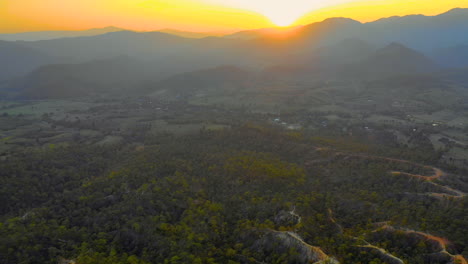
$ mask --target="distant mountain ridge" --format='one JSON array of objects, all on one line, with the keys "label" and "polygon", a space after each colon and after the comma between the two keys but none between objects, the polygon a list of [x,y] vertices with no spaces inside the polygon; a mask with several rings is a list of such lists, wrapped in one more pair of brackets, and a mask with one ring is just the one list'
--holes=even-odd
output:
[{"label": "distant mountain ridge", "polygon": [[361,33],[361,38],[366,40],[373,39],[374,43],[378,44],[392,42],[399,42],[411,48],[426,52],[443,47],[453,46],[468,43],[468,9],[457,8],[436,16],[411,15],[411,16],[385,18],[374,22],[365,24]]},{"label": "distant mountain ridge", "polygon": [[[348,18],[332,18],[305,26],[286,29],[265,29],[240,32],[229,36],[219,37],[188,38],[162,32],[137,32],[111,28],[101,29],[108,32],[94,36],[79,36],[33,41],[0,41],[0,81],[17,78],[23,75],[30,80],[34,80],[33,76],[28,74],[39,68],[53,64],[64,65],[64,71],[57,67],[51,67],[40,75],[56,79],[56,83],[66,83],[57,79],[75,82],[77,78],[67,78],[74,69],[78,71],[79,78],[88,79],[90,75],[81,73],[86,72],[86,67],[90,62],[97,73],[102,71],[104,76],[113,77],[106,69],[113,69],[115,63],[125,63],[111,58],[126,56],[140,62],[133,65],[142,68],[131,71],[135,78],[138,71],[148,71],[158,78],[150,78],[150,82],[178,74],[214,68],[224,65],[234,65],[241,68],[250,68],[259,71],[265,70],[267,75],[295,78],[319,79],[334,78],[354,78],[373,79],[406,73],[411,74],[424,73],[438,70],[442,67],[468,67],[468,26],[468,9],[455,9],[446,13],[431,17],[419,15],[387,18],[364,24]],[[34,86],[34,81],[24,82],[24,86]],[[94,61],[104,61],[98,68]],[[86,85],[94,85],[94,79]],[[79,68],[72,64],[85,65]],[[39,79],[43,85],[45,79]]]},{"label": "distant mountain ridge", "polygon": [[[81,64],[60,64],[43,66],[29,74],[12,82],[9,86],[10,90],[16,90],[22,98],[44,99],[49,98],[66,98],[79,97],[105,93],[126,95],[128,94],[153,93],[153,96],[161,96],[168,99],[201,98],[207,96],[224,96],[252,92],[265,86],[276,87],[282,83],[297,81],[337,80],[342,81],[377,80],[402,75],[408,76],[427,73],[439,70],[439,66],[425,55],[397,43],[393,43],[382,48],[376,49],[359,40],[348,40],[334,46],[320,49],[321,57],[310,58],[310,62],[301,64],[285,64],[259,71],[254,71],[248,68],[235,66],[223,66],[210,68],[217,63],[199,64],[180,61],[172,65],[176,68],[170,68],[172,61],[157,60],[144,62],[125,57],[89,62]],[[348,57],[340,64],[338,57]]]},{"label": "distant mountain ridge", "polygon": [[354,39],[349,39],[336,44],[317,49],[314,56],[306,57],[301,60],[297,59],[290,62],[276,65],[267,69],[268,74],[275,76],[287,76],[291,79],[307,80],[326,79],[347,81],[358,80],[373,80],[401,75],[410,75],[434,72],[442,69],[435,61],[423,54],[415,50],[409,48],[399,43],[392,43],[383,47],[379,48],[362,41]]},{"label": "distant mountain ridge", "polygon": [[[285,34],[294,39],[316,39],[317,36],[321,35],[320,43],[326,43],[342,39],[354,38],[363,40],[375,45],[383,45],[397,42],[414,49],[428,52],[439,48],[459,45],[468,43],[468,9],[464,8],[457,8],[435,16],[413,15],[398,17],[383,18],[373,22],[361,23],[355,20],[347,18],[330,18],[323,21],[314,23],[307,25],[293,28],[277,29],[264,29],[244,31],[233,34],[225,37],[231,38],[254,39],[265,39],[274,38]],[[336,36],[329,36],[333,31],[336,32]]]},{"label": "distant mountain ridge", "polygon": [[235,94],[250,87],[250,84],[253,80],[254,76],[252,73],[240,68],[233,66],[221,66],[219,67],[196,71],[179,74],[150,85],[149,90],[155,91],[152,96],[159,97],[163,97],[169,99],[186,99],[194,97],[215,96],[228,96],[231,94]]},{"label": "distant mountain ridge", "polygon": [[94,94],[120,92],[124,90],[130,90],[129,87],[138,86],[140,83],[154,75],[148,67],[140,62],[127,57],[118,57],[107,60],[93,61],[81,64],[53,64],[40,67],[23,77],[10,82],[10,89],[16,90],[19,98],[42,99],[49,98],[68,98],[88,96]]},{"label": "distant mountain ridge", "polygon": [[382,48],[377,50],[373,54],[362,61],[351,66],[347,69],[344,74],[349,74],[360,75],[361,78],[375,78],[375,79],[403,74],[404,75],[426,73],[438,70],[440,67],[432,60],[423,54],[407,47],[399,43],[392,43]]},{"label": "distant mountain ridge", "polygon": [[18,33],[4,34],[0,34],[0,40],[11,41],[30,41],[49,40],[53,39],[66,38],[88,36],[95,36],[107,33],[114,32],[123,31],[124,29],[119,28],[111,26],[109,27],[92,29],[79,31],[48,31],[28,32]]},{"label": "distant mountain ridge", "polygon": [[[360,33],[353,31],[347,32],[346,37],[362,38],[367,41],[366,37],[370,34],[379,36],[375,41],[399,42],[411,47],[414,45],[419,45],[426,49],[430,48],[431,44],[424,45],[423,40],[415,41],[415,37],[432,37],[431,30],[439,30],[443,29],[449,31],[441,32],[446,36],[451,36],[452,38],[446,41],[452,42],[455,31],[466,30],[466,24],[468,20],[468,8],[455,8],[439,15],[431,16],[419,15],[397,16],[382,18],[373,22],[361,23],[355,20],[348,18],[329,18],[319,22],[315,22],[307,25],[282,28],[267,28],[241,31],[227,34],[207,32],[193,32],[174,29],[165,29],[150,31],[165,33],[187,38],[221,37],[231,39],[276,38],[283,35],[289,37],[295,34],[303,35],[307,33],[316,32],[331,26],[342,26],[354,24],[357,30],[363,30],[368,33]],[[79,31],[47,31],[0,34],[0,40],[13,41],[21,40],[26,41],[48,40],[60,38],[94,36],[112,32],[125,31],[125,29],[109,26],[110,27],[92,29]],[[459,42],[467,42],[468,36],[460,34],[458,38]],[[425,35],[420,32],[422,27],[426,28]],[[417,36],[411,34],[418,31],[421,34]],[[443,40],[440,39],[436,41],[443,44]],[[460,45],[457,43],[450,46]]]},{"label": "distant mountain ridge", "polygon": [[436,60],[442,65],[448,67],[468,67],[468,43],[463,45],[459,45],[438,49],[429,54],[430,56]]},{"label": "distant mountain ridge", "polygon": [[53,63],[57,60],[54,57],[32,48],[16,43],[4,41],[0,41],[0,81],[13,78],[18,77],[27,73],[42,65]]},{"label": "distant mountain ridge", "polygon": [[224,35],[225,34],[220,33],[208,32],[196,32],[186,31],[171,29],[165,29],[161,30],[157,30],[156,32],[160,32],[175,35],[180,37],[189,38],[194,38],[196,39],[208,37],[220,37]]},{"label": "distant mountain ridge", "polygon": [[117,56],[127,55],[132,56],[147,56],[149,52],[156,54],[160,53],[168,54],[171,50],[176,51],[179,45],[183,45],[186,41],[188,44],[191,40],[169,34],[158,32],[146,32],[142,33],[131,31],[116,31],[89,37],[85,36],[78,37],[36,41],[32,42],[18,42],[23,45],[40,51],[47,54],[73,61],[83,61],[109,58]]}]

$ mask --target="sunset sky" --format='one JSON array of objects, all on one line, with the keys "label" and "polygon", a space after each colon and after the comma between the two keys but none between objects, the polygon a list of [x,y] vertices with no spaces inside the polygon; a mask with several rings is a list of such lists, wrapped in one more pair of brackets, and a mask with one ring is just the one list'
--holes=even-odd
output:
[{"label": "sunset sky", "polygon": [[366,1],[340,0],[202,0],[0,0],[0,32],[6,33],[47,30],[80,30],[110,26],[114,26],[134,30],[154,30],[170,28],[188,31],[209,32],[221,32],[277,26],[300,25],[323,20],[330,17],[348,17],[364,22],[372,21],[384,17],[399,15],[417,14],[434,15],[445,12],[456,7],[468,8],[468,0],[370,0]]}]

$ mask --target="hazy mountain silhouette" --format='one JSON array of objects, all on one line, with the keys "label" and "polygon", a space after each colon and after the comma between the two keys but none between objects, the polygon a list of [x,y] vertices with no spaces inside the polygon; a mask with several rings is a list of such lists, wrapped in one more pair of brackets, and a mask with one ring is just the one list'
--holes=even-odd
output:
[{"label": "hazy mountain silhouette", "polygon": [[286,29],[282,31],[274,32],[268,31],[265,35],[264,31],[261,31],[259,37],[250,40],[251,46],[268,54],[271,56],[279,56],[281,60],[283,60],[291,56],[300,55],[301,58],[304,54],[313,52],[317,48],[333,44],[340,41],[354,37],[346,32],[351,32],[362,24],[358,22],[350,19],[342,18],[331,18],[320,22],[314,23],[306,26],[297,28],[289,31]]},{"label": "hazy mountain silhouette", "polygon": [[250,85],[254,78],[254,74],[238,67],[232,66],[221,66],[214,68],[201,70],[179,74],[153,84],[147,89],[152,90],[157,90],[154,95],[156,96],[163,95],[169,98],[187,98],[201,94],[220,95],[228,95],[250,87]]},{"label": "hazy mountain silhouette", "polygon": [[400,43],[410,48],[427,53],[440,49],[468,43],[468,9],[455,9],[448,12],[435,16],[411,15],[412,16],[386,18],[373,22],[363,24],[352,19],[340,18],[332,18],[305,26],[288,29],[265,29],[246,31],[231,35],[226,38],[247,39],[254,43],[253,47],[268,51],[272,54],[280,54],[285,55],[276,61],[297,57],[310,56],[312,51],[317,48],[330,45],[348,39],[359,39],[375,46],[383,46],[395,42]]},{"label": "hazy mountain silhouette", "polygon": [[225,35],[224,38],[233,39],[247,39],[245,40],[252,39],[270,37],[278,38],[279,37],[288,37],[300,31],[303,27],[304,26],[294,26],[296,27],[278,28],[268,28],[249,30],[242,31],[231,34]]},{"label": "hazy mountain silhouette", "polygon": [[441,72],[437,74],[437,76],[443,79],[452,81],[453,82],[466,88],[468,88],[468,67],[463,67],[465,68],[461,68],[446,70]]},{"label": "hazy mountain silhouette", "polygon": [[0,41],[0,80],[4,80],[23,75],[42,65],[52,63],[56,60],[51,56],[47,55],[39,51],[25,46],[18,43],[8,42],[4,41]]},{"label": "hazy mountain silhouette", "polygon": [[0,34],[0,40],[13,41],[31,41],[46,40],[63,38],[85,36],[94,36],[112,32],[122,31],[123,29],[115,27],[110,26],[110,27],[101,28],[85,30],[81,31],[50,31],[28,32],[18,33],[4,34]]},{"label": "hazy mountain silhouette", "polygon": [[191,63],[198,69],[197,64],[204,65],[204,68],[246,61],[253,61],[254,58],[258,57],[252,47],[243,41],[231,40],[213,37],[200,39],[193,39],[180,37],[165,33],[159,32],[151,32],[141,33],[130,31],[120,31],[92,37],[85,37],[69,38],[32,42],[20,42],[25,46],[35,49],[45,54],[56,57],[61,58],[63,62],[83,63],[87,61],[105,59],[123,55],[139,59],[150,60],[163,60],[166,67],[172,67],[172,64],[179,63]]},{"label": "hazy mountain silhouette", "polygon": [[468,43],[468,9],[457,8],[436,16],[410,15],[409,16],[384,18],[373,22],[363,23],[350,19],[344,18],[332,18],[301,27],[290,29],[267,29],[253,30],[241,32],[228,36],[229,37],[246,38],[250,39],[255,38],[263,39],[268,38],[276,38],[287,33],[291,33],[288,39],[290,40],[306,42],[310,45],[324,44],[349,38],[354,38],[361,39],[372,44],[381,46],[395,42],[401,43],[411,48],[427,52],[439,48],[454,46]]},{"label": "hazy mountain silhouette", "polygon": [[146,58],[149,54],[154,55],[168,56],[172,53],[177,53],[180,48],[190,48],[186,45],[191,43],[191,40],[160,32],[153,32],[141,33],[130,31],[119,31],[91,37],[86,37],[64,38],[60,39],[31,42],[23,42],[24,45],[38,50],[46,54],[53,55],[57,57],[66,58],[72,61],[83,61],[107,58],[124,55]]},{"label": "hazy mountain silhouette", "polygon": [[154,56],[168,56],[179,53],[182,49],[185,53],[200,52],[200,47],[209,46],[216,49],[224,49],[233,53],[233,48],[245,49],[241,52],[247,52],[251,49],[264,54],[301,54],[319,47],[333,44],[346,39],[360,39],[373,45],[382,46],[394,42],[398,42],[413,49],[426,51],[437,48],[443,48],[468,43],[468,28],[464,25],[468,24],[468,11],[464,9],[456,9],[435,17],[417,16],[394,17],[363,24],[351,19],[341,18],[332,18],[305,26],[286,29],[263,29],[255,31],[246,31],[221,38],[212,37],[200,39],[188,39],[160,32],[150,32],[142,33],[127,31],[115,32],[97,36],[49,40],[26,43],[28,46],[57,57],[78,58],[82,60],[124,55],[145,57],[149,55]]},{"label": "hazy mountain silhouette", "polygon": [[410,15],[410,16],[386,18],[373,22],[364,24],[361,32],[357,33],[359,37],[377,44],[383,44],[391,42],[399,42],[411,48],[423,51],[431,51],[438,48],[453,46],[468,43],[468,9],[463,9],[457,8],[436,16]]},{"label": "hazy mountain silhouette", "polygon": [[394,75],[398,75],[402,74],[406,75],[424,73],[438,70],[439,68],[435,62],[423,54],[398,43],[392,43],[382,48],[377,50],[371,55],[362,61],[360,62],[349,65],[342,70],[342,74],[351,78],[374,79],[385,78]]},{"label": "hazy mountain silhouette", "polygon": [[433,59],[437,61],[442,65],[446,67],[468,67],[468,45],[456,45],[458,46],[449,47],[436,50],[429,54]]},{"label": "hazy mountain silhouette", "polygon": [[317,79],[360,79],[369,80],[389,77],[395,75],[424,73],[439,70],[439,65],[423,54],[398,43],[392,43],[382,48],[378,49],[364,41],[353,39],[349,39],[332,45],[315,50],[312,57],[303,57],[306,61],[303,60],[299,63],[279,64],[266,70],[271,75],[280,76],[282,75],[287,76],[291,79],[306,79],[310,80]]},{"label": "hazy mountain silhouette", "polygon": [[160,32],[170,34],[181,37],[188,38],[193,38],[197,39],[201,38],[210,37],[216,36],[214,37],[220,37],[224,35],[225,34],[220,33],[208,32],[195,32],[185,31],[173,29],[164,29],[162,30],[157,30],[157,32]]},{"label": "hazy mountain silhouette", "polygon": [[[81,85],[99,85],[105,88],[121,75],[132,81],[147,75],[139,73],[152,73],[142,81],[153,83],[165,78],[182,73],[215,68],[221,65],[233,65],[260,70],[265,69],[266,76],[301,80],[328,79],[375,79],[402,74],[416,74],[439,70],[439,66],[450,67],[466,65],[468,38],[468,9],[455,9],[438,16],[431,17],[418,15],[402,17],[392,17],[365,24],[346,18],[334,18],[304,26],[286,29],[265,29],[241,32],[224,37],[186,38],[162,32],[145,32],[121,31],[92,36],[85,36],[36,41],[0,42],[0,80],[11,79],[28,73],[41,66],[45,66],[25,77],[13,86],[32,95],[31,89],[43,90],[49,84],[54,87],[42,94],[50,94],[65,87],[79,87],[74,89],[82,91]],[[140,62],[134,64],[112,58],[124,56]],[[222,73],[210,70],[213,78]],[[131,64],[134,69],[126,71],[127,66]],[[62,66],[46,66],[58,63]],[[104,84],[98,80],[105,80]]]},{"label": "hazy mountain silhouette", "polygon": [[[147,67],[142,63],[127,57],[119,57],[106,60],[98,61],[94,61],[82,64],[56,64],[43,66],[34,71],[22,78],[11,81],[9,87],[18,91],[20,97],[35,99],[66,98],[86,96],[94,94],[119,92],[123,96],[129,89],[140,86],[141,83],[149,78],[154,78],[151,68]],[[133,94],[138,91],[134,89]]]},{"label": "hazy mountain silhouette", "polygon": [[311,64],[311,60],[318,60],[327,65],[339,65],[351,63],[356,62],[362,59],[371,55],[375,50],[376,52],[377,47],[359,39],[350,38],[338,42],[334,44],[318,48],[312,53],[313,57],[307,62]]},{"label": "hazy mountain silhouette", "polygon": [[3,88],[12,91],[17,91],[17,95],[22,98],[34,99],[63,98],[79,97],[97,94],[111,94],[119,96],[133,95],[168,87],[178,87],[182,85],[197,87],[210,84],[213,86],[230,81],[238,84],[245,79],[240,70],[237,72],[235,67],[218,67],[214,69],[200,70],[210,67],[214,63],[204,63],[194,64],[187,61],[139,60],[126,56],[121,56],[114,58],[75,64],[54,64],[42,66],[23,77],[14,79],[5,84]]},{"label": "hazy mountain silhouette", "polygon": [[376,51],[376,47],[368,43],[358,39],[345,39],[334,44],[309,50],[305,49],[302,53],[298,53],[285,59],[273,66],[266,67],[265,74],[269,76],[280,76],[285,79],[295,80],[293,79],[308,80],[332,78],[334,79],[343,77],[339,70],[348,65],[353,63],[357,63],[372,55]]}]

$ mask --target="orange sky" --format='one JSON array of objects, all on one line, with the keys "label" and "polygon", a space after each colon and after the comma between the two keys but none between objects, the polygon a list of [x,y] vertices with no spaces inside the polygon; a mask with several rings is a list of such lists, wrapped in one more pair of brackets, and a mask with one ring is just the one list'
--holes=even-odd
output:
[{"label": "orange sky", "polygon": [[135,30],[155,30],[167,28],[171,28],[189,31],[210,32],[230,31],[269,27],[276,25],[306,24],[322,20],[329,17],[348,17],[365,22],[396,15],[418,14],[435,15],[456,7],[463,7],[468,8],[468,0],[370,0],[366,1],[340,0],[193,0],[0,0],[0,32],[17,32],[47,30],[80,30],[110,26],[120,27]]}]

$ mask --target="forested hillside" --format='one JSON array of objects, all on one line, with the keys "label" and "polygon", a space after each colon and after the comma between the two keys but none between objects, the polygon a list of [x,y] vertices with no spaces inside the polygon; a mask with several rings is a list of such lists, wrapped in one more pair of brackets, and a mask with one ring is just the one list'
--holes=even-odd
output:
[{"label": "forested hillside", "polygon": [[[232,28],[227,36],[215,31],[187,32],[197,27],[179,28],[185,20],[207,14],[202,25],[218,27],[242,17],[239,9],[196,9],[195,2],[240,2],[257,3],[262,1],[142,0],[96,1],[56,0],[35,10],[32,5],[49,1],[0,0],[0,11],[23,1],[31,13],[12,20],[18,30],[48,9],[54,18],[74,18],[67,13],[80,13],[78,6],[85,2],[91,16],[84,16],[71,25],[40,21],[34,28],[48,27],[79,28],[99,22],[105,24],[122,19],[135,19],[134,23],[113,25],[137,30],[139,24],[149,29],[154,21],[162,22],[166,16],[151,16],[149,12],[176,13],[177,30],[134,31],[111,27],[80,31],[29,32],[0,35],[0,113],[0,264],[225,264],[468,264],[468,9],[453,9],[455,0],[442,11],[420,5],[424,13],[445,12],[435,16],[413,15],[389,17],[366,23],[349,18],[331,17],[307,25],[240,31],[254,26]],[[278,1],[265,1],[265,8],[277,7],[279,16],[292,12],[292,2],[281,9]],[[108,13],[100,9],[118,2],[119,7]],[[372,7],[384,9],[383,1]],[[59,13],[60,7],[67,7],[66,13]],[[341,1],[321,1],[324,5]],[[144,12],[138,17],[131,12]]]},{"label": "forested hillside", "polygon": [[8,158],[8,163],[0,163],[1,196],[0,263],[7,263],[72,263],[314,263],[453,263],[463,263],[468,254],[466,182],[453,183],[457,176],[418,164],[437,160],[437,154],[408,149],[397,149],[340,138],[313,136],[305,132],[287,131],[266,125],[243,124],[228,130],[214,131],[204,130],[188,136],[161,135],[145,138],[145,146],[128,143],[104,147],[75,145],[22,152]]}]

